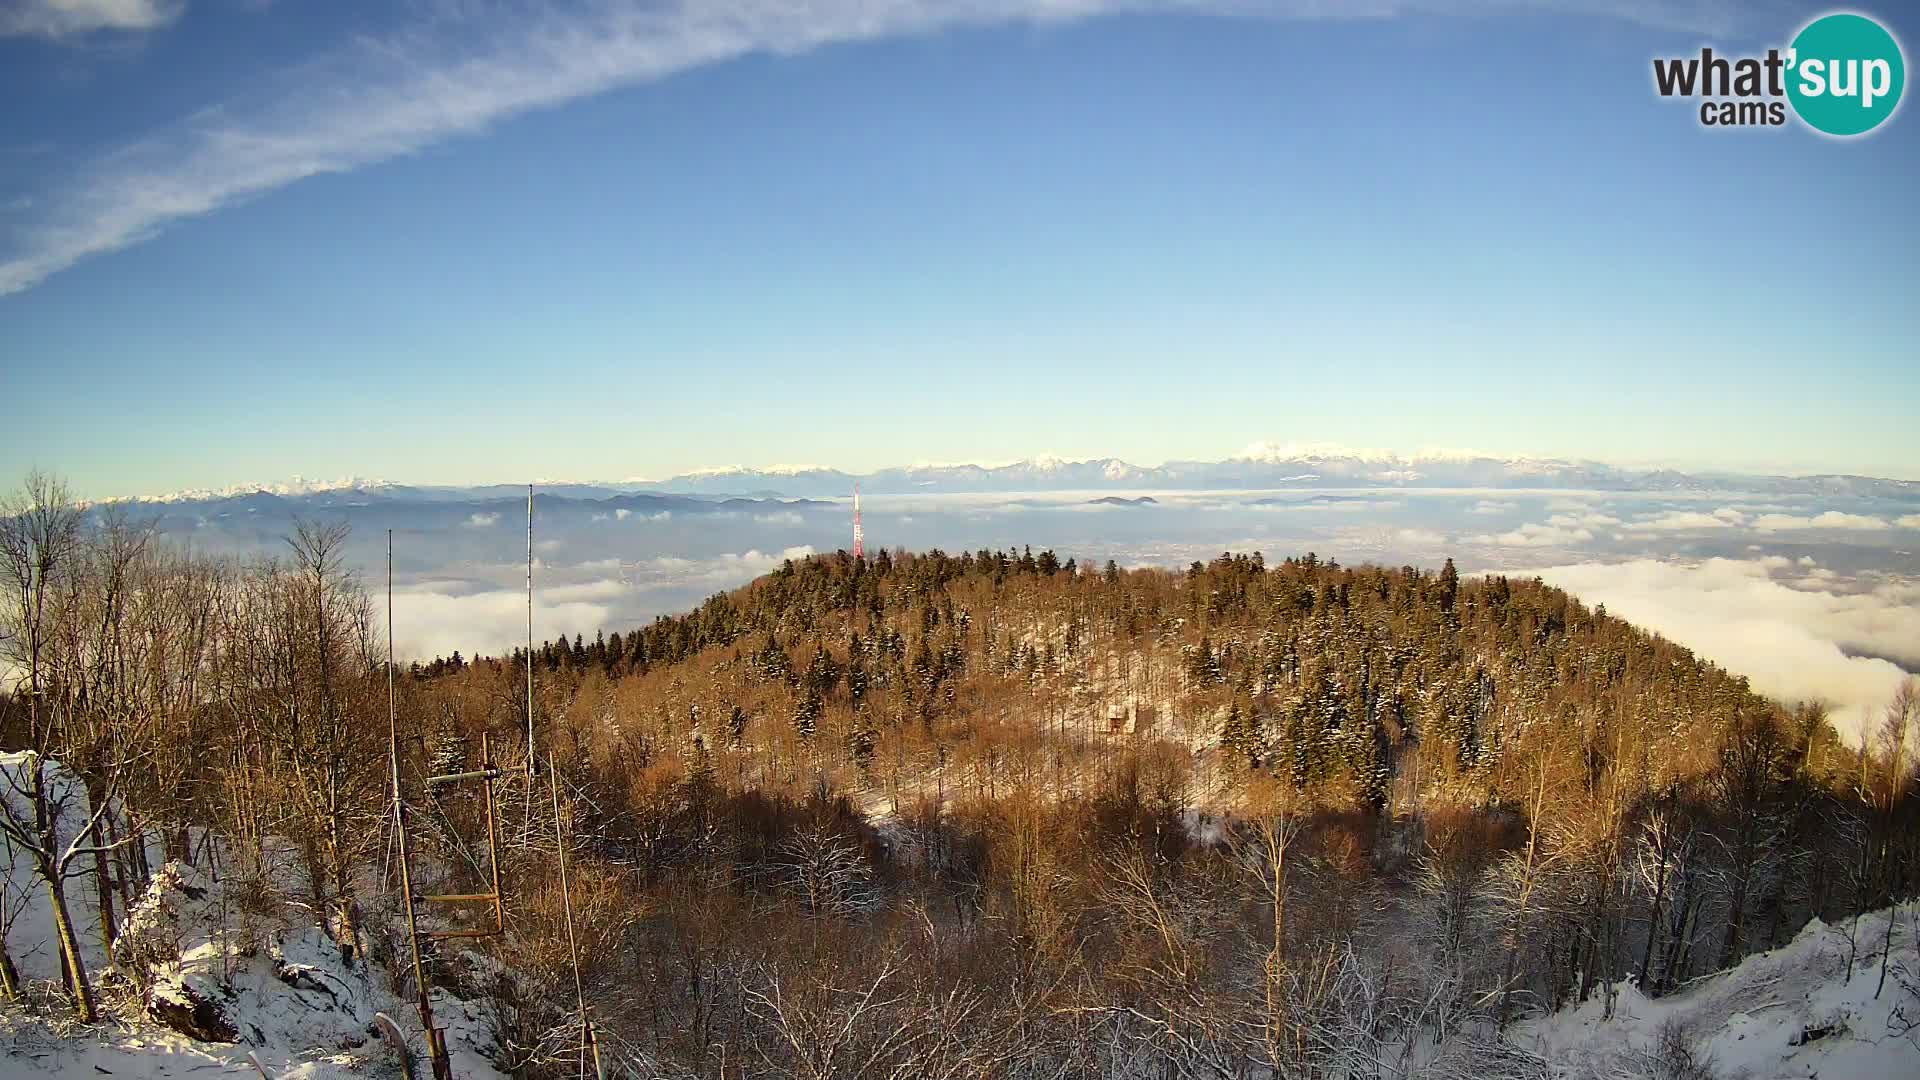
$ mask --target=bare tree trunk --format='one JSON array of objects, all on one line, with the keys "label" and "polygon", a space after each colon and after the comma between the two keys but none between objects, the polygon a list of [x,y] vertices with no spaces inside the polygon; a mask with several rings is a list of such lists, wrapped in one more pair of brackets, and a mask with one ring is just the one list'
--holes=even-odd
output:
[{"label": "bare tree trunk", "polygon": [[[147,848],[147,837],[141,828],[141,835],[118,852],[115,860],[119,865],[119,875],[117,879],[122,907],[130,907],[140,895],[144,894],[151,882],[151,869]],[[110,835],[114,830],[113,823],[109,821]]]},{"label": "bare tree trunk", "polygon": [[1659,937],[1662,923],[1662,907],[1665,897],[1668,874],[1668,862],[1666,844],[1663,838],[1660,848],[1660,861],[1651,900],[1646,941],[1639,973],[1639,983],[1641,991],[1651,995],[1656,984],[1652,977],[1652,966],[1656,942]]},{"label": "bare tree trunk", "polygon": [[86,842],[94,846],[92,857],[94,879],[97,902],[100,937],[105,952],[111,956],[117,937],[117,922],[114,898],[114,876],[111,872],[107,853],[102,844],[101,826],[96,824]]},{"label": "bare tree trunk", "polygon": [[1743,851],[1736,873],[1732,895],[1728,926],[1721,950],[1718,967],[1722,969],[1730,968],[1737,962],[1744,933],[1745,913],[1751,868],[1751,861]]},{"label": "bare tree trunk", "polygon": [[1892,958],[1891,944],[1897,913],[1898,890],[1892,868],[1890,847],[1895,825],[1895,814],[1906,793],[1911,771],[1907,755],[1913,721],[1920,716],[1920,678],[1910,678],[1901,685],[1887,711],[1880,738],[1886,755],[1885,820],[1881,833],[1880,873],[1883,881],[1879,894],[1887,908],[1887,925],[1883,943],[1881,972],[1876,987],[1875,1000],[1883,991]]},{"label": "bare tree trunk", "polygon": [[1528,837],[1516,910],[1510,914],[1504,942],[1505,954],[1497,1015],[1497,1029],[1504,1031],[1511,1017],[1512,993],[1520,949],[1520,938],[1530,909],[1533,891],[1539,886],[1542,869],[1541,833],[1548,783],[1548,761],[1537,762],[1531,799]]},{"label": "bare tree trunk", "polygon": [[91,1024],[98,1018],[84,960],[74,929],[66,899],[64,885],[59,872],[45,874],[44,878],[55,922],[56,933],[61,949],[67,977],[78,1019],[83,1023]]},{"label": "bare tree trunk", "polygon": [[1693,936],[1697,928],[1700,906],[1699,897],[1695,894],[1691,874],[1683,880],[1687,887],[1683,895],[1683,901],[1679,909],[1680,915],[1671,945],[1671,952],[1663,974],[1663,992],[1671,991],[1691,968]]},{"label": "bare tree trunk", "polygon": [[0,1000],[11,1002],[20,1000],[22,985],[18,971],[4,943],[0,941]]},{"label": "bare tree trunk", "polygon": [[1896,908],[1889,906],[1886,911],[1887,919],[1886,931],[1883,941],[1882,963],[1880,975],[1876,986],[1875,1001],[1883,991],[1889,966],[1891,962],[1892,950],[1891,945],[1893,934],[1894,926],[1898,919],[1898,913]]}]

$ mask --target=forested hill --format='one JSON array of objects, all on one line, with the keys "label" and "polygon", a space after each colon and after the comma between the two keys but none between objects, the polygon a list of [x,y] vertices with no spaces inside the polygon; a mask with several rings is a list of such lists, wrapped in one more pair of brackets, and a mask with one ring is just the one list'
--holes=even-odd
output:
[{"label": "forested hill", "polygon": [[[824,769],[849,785],[911,784],[928,753],[962,761],[1014,734],[1051,740],[1050,753],[1073,755],[1105,746],[1116,733],[1203,753],[1223,784],[1234,770],[1261,770],[1376,810],[1408,810],[1429,793],[1497,802],[1520,755],[1502,749],[1544,743],[1581,756],[1596,775],[1617,766],[1636,772],[1635,786],[1661,789],[1702,774],[1713,764],[1718,732],[1758,724],[1774,725],[1802,767],[1831,770],[1852,765],[1817,707],[1784,711],[1723,670],[1537,580],[1459,578],[1450,561],[1442,571],[1344,566],[1309,555],[1268,565],[1260,554],[1223,556],[1180,572],[1083,567],[1027,552],[888,554],[857,562],[843,552],[791,562],[749,586],[711,598],[697,611],[625,633],[547,642],[536,650],[545,711],[602,713],[657,753],[749,754],[758,780],[811,785]],[[519,652],[505,660],[439,660],[418,670],[425,676],[515,684]]]},{"label": "forested hill", "polygon": [[[568,748],[603,814],[607,852],[653,880],[672,881],[724,850],[732,866],[764,866],[784,830],[828,812],[837,836],[864,839],[876,873],[932,876],[935,897],[1003,916],[1020,949],[1087,957],[1110,902],[1111,853],[1145,844],[1164,858],[1132,886],[1147,891],[1239,867],[1267,874],[1266,918],[1280,919],[1271,864],[1292,858],[1286,895],[1316,898],[1252,938],[1311,951],[1326,941],[1434,934],[1444,943],[1418,963],[1463,964],[1451,989],[1498,1030],[1510,1015],[1581,999],[1630,978],[1651,995],[1790,939],[1813,916],[1830,920],[1912,893],[1917,863],[1911,735],[1920,711],[1904,696],[1870,747],[1843,745],[1818,705],[1769,702],[1726,671],[1538,581],[1366,566],[1229,554],[1182,571],[1080,567],[1046,552],[933,553],[854,560],[842,552],[795,561],[688,614],[620,635],[546,643],[536,655],[537,720]],[[469,726],[523,724],[523,668],[513,658],[429,665],[417,685]],[[733,801],[716,819],[706,791]]]}]

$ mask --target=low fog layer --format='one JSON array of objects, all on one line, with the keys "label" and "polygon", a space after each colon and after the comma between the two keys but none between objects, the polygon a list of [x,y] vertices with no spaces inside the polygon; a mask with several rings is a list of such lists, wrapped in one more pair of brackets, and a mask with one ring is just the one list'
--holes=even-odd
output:
[{"label": "low fog layer", "polygon": [[1751,559],[1712,558],[1695,564],[1642,559],[1614,564],[1591,562],[1539,569],[1542,578],[1635,623],[1682,642],[1707,659],[1748,677],[1756,690],[1778,698],[1822,700],[1834,707],[1836,726],[1850,734],[1876,718],[1906,674],[1920,669],[1920,580],[1867,573],[1845,581],[1810,558],[1766,557]]},{"label": "low fog layer", "polygon": [[[1271,560],[1311,551],[1343,563],[1434,566],[1451,556],[1463,572],[1533,574],[1700,652],[1783,700],[1826,700],[1848,730],[1879,709],[1903,674],[1920,668],[1920,503],[1887,495],[1787,495],[1764,491],[1614,492],[1494,489],[1325,488],[1266,491],[1058,491],[1027,493],[880,495],[864,499],[867,545],[913,549],[1048,548],[1086,564],[1181,565],[1227,551],[1261,551]],[[540,499],[536,516],[534,635],[592,637],[693,607],[708,595],[746,583],[790,558],[851,547],[850,499],[582,493]],[[525,641],[526,529],[524,497],[467,498],[238,497],[146,508],[174,538],[244,557],[275,554],[294,517],[345,518],[354,528],[351,557],[378,587],[387,529],[395,534],[395,639],[403,657],[500,654]]]}]

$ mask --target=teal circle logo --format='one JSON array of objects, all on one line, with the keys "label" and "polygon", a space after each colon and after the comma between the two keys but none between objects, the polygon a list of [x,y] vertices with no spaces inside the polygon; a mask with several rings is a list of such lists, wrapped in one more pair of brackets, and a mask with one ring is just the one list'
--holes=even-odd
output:
[{"label": "teal circle logo", "polygon": [[1805,123],[1824,134],[1844,137],[1864,134],[1881,124],[1895,112],[1904,87],[1904,57],[1899,45],[1890,33],[1874,20],[1857,14],[1843,13],[1822,16],[1802,29],[1792,43],[1788,56],[1787,94],[1794,110]]}]

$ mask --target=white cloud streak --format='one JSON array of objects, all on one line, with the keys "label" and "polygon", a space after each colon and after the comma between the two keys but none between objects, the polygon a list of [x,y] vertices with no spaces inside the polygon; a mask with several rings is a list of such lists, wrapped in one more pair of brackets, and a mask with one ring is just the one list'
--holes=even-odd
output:
[{"label": "white cloud streak", "polygon": [[1563,528],[1598,528],[1621,525],[1621,520],[1615,516],[1592,510],[1583,510],[1579,512],[1555,514],[1549,518],[1549,524]]},{"label": "white cloud streak", "polygon": [[[1695,32],[1725,33],[1734,9],[1705,0],[1665,10],[1627,0],[1376,0],[1338,6],[1310,0],[684,0],[638,6],[602,0],[571,4],[503,1],[450,5],[412,29],[380,39],[362,39],[285,74],[281,85],[249,88],[175,126],[104,154],[35,201],[44,211],[0,252],[0,295],[22,291],[82,260],[137,244],[168,226],[315,176],[346,172],[484,131],[503,119],[755,53],[792,54],[837,44],[988,25],[1061,23],[1114,14],[1158,12],[1286,19],[1537,13],[1594,15]],[[6,17],[23,32],[52,33],[55,26],[134,25],[179,9],[162,0],[36,0]]]},{"label": "white cloud streak", "polygon": [[1829,511],[1808,517],[1801,517],[1784,514],[1763,514],[1753,520],[1752,529],[1763,532],[1810,530],[1886,531],[1891,528],[1888,522],[1878,517]]},{"label": "white cloud streak", "polygon": [[1471,543],[1511,547],[1564,547],[1589,541],[1593,538],[1593,533],[1588,529],[1574,525],[1527,523],[1505,533],[1479,535],[1470,539]]},{"label": "white cloud streak", "polygon": [[1629,532],[1677,532],[1727,528],[1739,525],[1744,517],[1736,511],[1730,512],[1724,509],[1713,513],[1673,510],[1645,516],[1624,526]]},{"label": "white cloud streak", "polygon": [[170,24],[184,12],[186,0],[8,0],[0,6],[0,37],[29,36],[62,39],[102,30],[125,31],[147,31]]},{"label": "white cloud streak", "polygon": [[638,562],[627,567],[634,589],[653,590],[693,586],[727,588],[744,584],[779,567],[786,560],[801,560],[815,553],[810,545],[787,547],[778,553],[766,553],[755,549],[740,553],[723,553],[710,558],[696,559],[666,556]]}]

